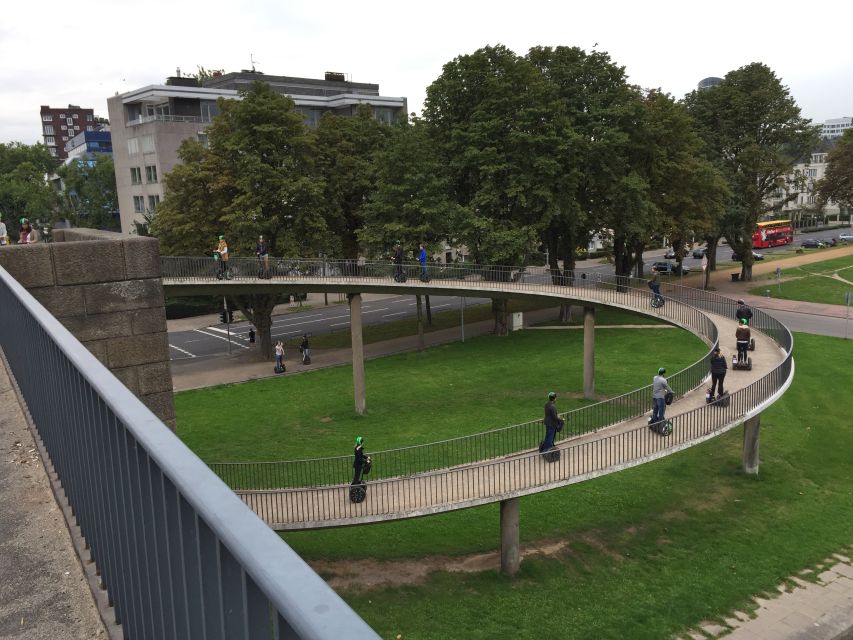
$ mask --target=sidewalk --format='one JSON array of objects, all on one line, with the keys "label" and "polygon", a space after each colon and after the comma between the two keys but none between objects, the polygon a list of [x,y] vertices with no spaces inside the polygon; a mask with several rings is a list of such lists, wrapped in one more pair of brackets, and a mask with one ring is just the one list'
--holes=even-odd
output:
[{"label": "sidewalk", "polygon": [[0,358],[0,492],[0,622],[0,638],[18,638],[24,640],[75,640],[107,637],[79,559],[75,552],[63,514],[57,504],[41,459],[28,427],[23,410],[3,363]]}]

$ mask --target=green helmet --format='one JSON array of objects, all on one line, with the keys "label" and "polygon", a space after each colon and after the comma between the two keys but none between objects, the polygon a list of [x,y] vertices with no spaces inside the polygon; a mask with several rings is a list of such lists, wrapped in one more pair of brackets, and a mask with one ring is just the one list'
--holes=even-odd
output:
[{"label": "green helmet", "polygon": [[748,319],[746,318],[742,318],[741,320],[741,324],[744,325],[748,325]]},{"label": "green helmet", "polygon": [[557,395],[556,392],[552,391],[551,390],[548,394],[548,396],[549,400],[553,400],[555,399]]},{"label": "green helmet", "polygon": [[219,235],[218,238],[219,240],[223,240],[225,239],[224,235]]},{"label": "green helmet", "polygon": [[658,370],[658,375],[662,375],[666,373],[666,369],[664,367],[660,367]]},{"label": "green helmet", "polygon": [[363,443],[363,437],[361,436],[357,436],[355,439],[355,444],[358,445],[362,445]]}]

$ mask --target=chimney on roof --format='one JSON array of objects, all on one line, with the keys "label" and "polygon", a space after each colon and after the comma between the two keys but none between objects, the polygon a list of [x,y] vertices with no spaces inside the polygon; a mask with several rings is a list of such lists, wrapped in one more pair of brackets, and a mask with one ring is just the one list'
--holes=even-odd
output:
[{"label": "chimney on roof", "polygon": [[325,74],[325,80],[328,81],[345,82],[345,73],[327,71]]}]

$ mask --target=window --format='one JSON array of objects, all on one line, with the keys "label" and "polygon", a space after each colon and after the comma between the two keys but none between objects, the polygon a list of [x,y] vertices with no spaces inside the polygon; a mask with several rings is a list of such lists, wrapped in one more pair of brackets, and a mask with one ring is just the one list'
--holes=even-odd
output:
[{"label": "window", "polygon": [[54,117],[50,114],[43,114],[42,117],[43,122],[52,122],[53,118]]},{"label": "window", "polygon": [[140,145],[142,153],[152,153],[155,151],[154,146],[154,140],[152,135],[145,135],[140,138]]},{"label": "window", "polygon": [[149,207],[149,211],[154,211],[160,201],[160,195],[149,195],[148,198]]},{"label": "window", "polygon": [[67,125],[63,124],[61,126],[61,130],[67,130]]},{"label": "window", "polygon": [[132,184],[141,184],[142,180],[141,179],[141,169],[138,167],[130,167],[131,181]]},{"label": "window", "polygon": [[145,205],[143,196],[133,196],[134,208],[134,213],[144,213],[144,207]]},{"label": "window", "polygon": [[68,136],[62,136],[62,141],[66,141],[68,140]]},{"label": "window", "polygon": [[128,152],[129,155],[135,155],[139,153],[139,147],[138,138],[130,138],[127,140]]},{"label": "window", "polygon": [[45,144],[48,145],[55,145],[55,138],[52,136],[46,136],[45,139]]},{"label": "window", "polygon": [[207,149],[209,145],[208,136],[206,133],[202,132],[198,132],[197,134],[197,138],[200,143]]},{"label": "window", "polygon": [[44,128],[44,134],[49,135],[53,135],[54,133],[54,129],[52,125],[45,125]]},{"label": "window", "polygon": [[76,113],[72,115],[72,118],[76,120],[77,119],[78,119],[79,114]]},{"label": "window", "polygon": [[94,129],[94,127],[90,125],[89,124],[86,128],[86,131],[93,131]]},{"label": "window", "polygon": [[61,118],[59,119],[64,119],[66,118],[66,114],[62,113],[61,113],[59,117]]},{"label": "window", "polygon": [[89,122],[93,122],[93,115],[91,114],[87,114],[86,117],[86,121]]},{"label": "window", "polygon": [[151,183],[157,183],[157,170],[155,165],[149,165],[145,167],[146,175],[146,182]]},{"label": "window", "polygon": [[66,118],[66,123],[69,125],[73,125],[73,119],[71,118]]},{"label": "window", "polygon": [[49,147],[49,151],[51,155],[55,157],[57,154],[55,147]]}]

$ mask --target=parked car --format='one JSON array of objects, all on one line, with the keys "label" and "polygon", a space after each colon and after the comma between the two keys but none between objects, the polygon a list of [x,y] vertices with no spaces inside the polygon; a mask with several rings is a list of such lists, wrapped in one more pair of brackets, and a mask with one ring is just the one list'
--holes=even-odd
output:
[{"label": "parked car", "polygon": [[[765,258],[764,254],[758,252],[753,250],[752,252],[753,260],[756,261],[762,260]],[[730,258],[734,261],[741,261],[741,257],[737,253],[733,252]]]},{"label": "parked car", "polygon": [[838,240],[844,242],[853,242],[853,233],[847,232],[843,232],[845,233],[840,233],[838,237]]},{"label": "parked car", "polygon": [[689,268],[683,264],[680,270],[678,264],[667,261],[659,261],[652,264],[652,270],[661,274],[668,275],[678,275],[683,273],[685,274],[689,272]]},{"label": "parked car", "polygon": [[823,241],[815,239],[807,239],[801,242],[801,247],[806,248],[823,248],[827,246]]},{"label": "parked car", "polygon": [[675,259],[676,257],[675,250],[671,248],[664,254],[664,258],[668,260]]},{"label": "parked car", "polygon": [[700,247],[694,249],[692,253],[692,257],[696,259],[700,259],[706,256],[707,251],[707,247]]}]

